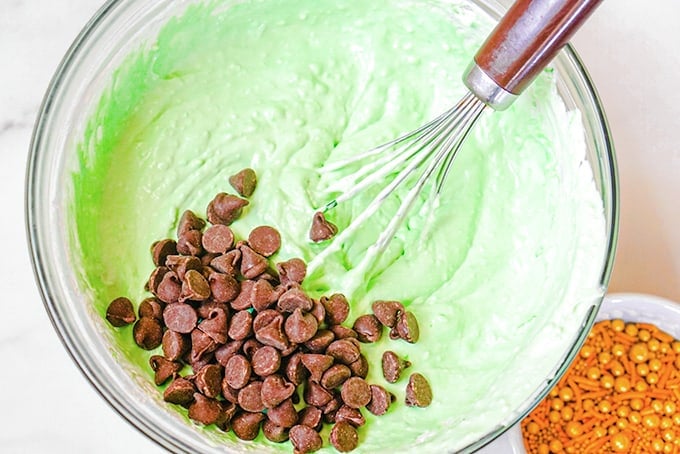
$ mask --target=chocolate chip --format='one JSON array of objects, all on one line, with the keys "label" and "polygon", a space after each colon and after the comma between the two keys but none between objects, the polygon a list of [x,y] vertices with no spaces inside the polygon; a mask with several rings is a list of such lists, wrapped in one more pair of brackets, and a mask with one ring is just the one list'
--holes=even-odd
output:
[{"label": "chocolate chip", "polygon": [[253,372],[260,377],[265,377],[274,373],[278,370],[281,364],[281,356],[278,350],[271,346],[264,346],[256,351],[252,356],[251,360]]},{"label": "chocolate chip", "polygon": [[248,243],[253,250],[263,256],[268,257],[272,255],[278,251],[281,245],[281,237],[279,232],[275,228],[268,226],[259,226],[251,231],[248,238]]},{"label": "chocolate chip", "polygon": [[396,328],[397,327],[390,329],[389,334],[389,338],[392,340],[396,340],[400,339],[400,336]]},{"label": "chocolate chip", "polygon": [[282,357],[286,357],[292,354],[296,351],[298,350],[299,344],[291,343],[290,343],[288,347],[280,352]]},{"label": "chocolate chip", "polygon": [[234,235],[231,229],[225,225],[217,224],[210,227],[203,233],[202,240],[202,245],[205,250],[210,253],[224,254],[232,248],[234,244]]},{"label": "chocolate chip", "polygon": [[238,409],[234,403],[226,401],[220,401],[222,409],[221,415],[215,423],[220,429],[226,432],[230,430],[231,425],[230,424]]},{"label": "chocolate chip", "polygon": [[205,252],[200,258],[200,260],[201,264],[205,267],[210,267],[211,262],[216,258],[222,255],[222,254],[209,253]]},{"label": "chocolate chip", "polygon": [[333,364],[334,360],[332,356],[320,354],[310,354],[302,354],[300,358],[303,365],[310,373],[310,379],[316,382],[320,382],[324,372],[330,368]]},{"label": "chocolate chip", "polygon": [[170,330],[184,334],[191,333],[196,326],[198,319],[198,317],[194,308],[188,304],[182,303],[173,303],[175,304],[170,304],[164,309],[163,316],[164,323]]},{"label": "chocolate chip", "polygon": [[234,249],[224,254],[220,255],[216,257],[210,261],[210,266],[221,273],[228,274],[233,276],[237,274],[238,269],[240,268],[241,252],[239,249]]},{"label": "chocolate chip", "polygon": [[203,266],[200,259],[194,256],[180,255],[169,255],[166,260],[166,266],[171,270],[175,272],[180,280],[184,280],[187,271],[189,270],[202,271]]},{"label": "chocolate chip", "polygon": [[321,430],[322,425],[322,418],[323,414],[321,409],[317,407],[313,406],[307,406],[301,410],[298,414],[298,424],[307,426],[317,431]]},{"label": "chocolate chip", "polygon": [[262,425],[263,435],[270,441],[276,443],[281,443],[289,440],[288,429],[277,425],[267,418]]},{"label": "chocolate chip", "polygon": [[274,285],[272,294],[270,296],[270,303],[274,303],[278,302],[279,298],[288,290],[290,289],[283,285]]},{"label": "chocolate chip", "polygon": [[344,405],[339,395],[335,395],[333,399],[326,404],[322,409],[325,422],[331,424],[335,423],[335,417],[338,410]]},{"label": "chocolate chip", "polygon": [[293,258],[284,262],[280,262],[276,264],[276,268],[279,274],[279,278],[282,285],[287,285],[295,283],[300,284],[302,283],[306,275],[306,265],[304,261],[298,258]]},{"label": "chocolate chip", "polygon": [[124,297],[120,297],[113,300],[109,305],[106,312],[106,319],[113,327],[120,327],[128,325],[134,322],[136,319],[133,306],[130,300]]},{"label": "chocolate chip", "polygon": [[210,312],[206,318],[202,320],[198,327],[202,331],[206,334],[218,344],[225,344],[228,339],[228,330],[227,325],[228,319],[227,314],[224,309],[217,307]]},{"label": "chocolate chip", "polygon": [[382,337],[382,326],[379,320],[374,315],[366,314],[357,318],[354,323],[353,328],[357,335],[358,340],[365,343],[377,342]]},{"label": "chocolate chip", "polygon": [[337,387],[343,384],[346,380],[352,376],[352,371],[345,365],[339,364],[335,364],[325,371],[320,381],[320,384],[327,389],[332,389]]},{"label": "chocolate chip", "polygon": [[258,412],[264,410],[264,405],[261,397],[262,381],[253,381],[241,389],[238,394],[238,403],[243,410],[250,412]]},{"label": "chocolate chip", "polygon": [[257,176],[253,169],[249,168],[246,168],[229,177],[229,183],[237,192],[237,193],[243,197],[249,197],[253,194],[257,184]]},{"label": "chocolate chip", "polygon": [[395,353],[391,351],[385,351],[382,356],[382,369],[384,378],[391,383],[395,383],[398,381],[403,370],[411,366],[411,362],[403,360]]},{"label": "chocolate chip", "polygon": [[335,336],[336,340],[351,338],[357,339],[357,333],[353,329],[346,327],[342,325],[333,325],[329,327],[330,332],[331,330]]},{"label": "chocolate chip", "polygon": [[194,393],[194,402],[190,405],[188,414],[189,418],[201,424],[208,425],[215,423],[220,417],[222,410],[221,404],[216,400],[208,398],[199,393]]},{"label": "chocolate chip", "polygon": [[287,428],[294,426],[297,422],[298,416],[291,399],[287,399],[275,407],[268,409],[267,414],[268,419],[277,425]]},{"label": "chocolate chip", "polygon": [[268,262],[266,258],[256,252],[247,245],[244,245],[239,248],[241,252],[241,256],[240,273],[247,279],[253,279],[263,273],[268,268]]},{"label": "chocolate chip", "polygon": [[248,201],[227,193],[219,193],[209,204],[207,208],[207,216],[209,223],[216,224],[230,225],[241,216],[243,208],[249,204]]},{"label": "chocolate chip", "polygon": [[162,348],[164,356],[171,361],[177,361],[183,357],[190,349],[190,342],[188,338],[180,333],[170,330],[166,330],[162,338]]},{"label": "chocolate chip", "polygon": [[384,326],[391,328],[395,326],[398,314],[405,311],[404,307],[399,301],[387,301],[380,300],[373,302],[372,307],[373,313]]},{"label": "chocolate chip", "polygon": [[362,378],[366,378],[368,374],[369,367],[368,362],[363,354],[360,354],[358,359],[350,364],[349,363],[349,367],[353,375]]},{"label": "chocolate chip", "polygon": [[299,307],[286,320],[284,326],[284,331],[289,340],[294,343],[303,343],[311,339],[316,334],[318,327],[318,323],[315,317],[309,313],[304,314]]},{"label": "chocolate chip", "polygon": [[343,421],[348,423],[355,427],[363,426],[366,422],[364,417],[359,409],[351,407],[347,405],[342,405],[337,411],[335,415],[335,423],[343,422]]},{"label": "chocolate chip", "polygon": [[312,353],[323,353],[331,343],[335,340],[335,336],[332,331],[328,330],[319,330],[311,339],[304,343],[305,347]]},{"label": "chocolate chip", "polygon": [[251,376],[251,365],[246,357],[237,354],[232,356],[227,362],[224,373],[224,380],[231,388],[238,390],[247,385]]},{"label": "chocolate chip", "polygon": [[162,315],[165,305],[164,303],[154,297],[150,297],[145,299],[141,302],[139,306],[138,311],[140,317],[149,317],[158,319],[162,321]]},{"label": "chocolate chip", "polygon": [[273,289],[270,283],[265,280],[259,280],[255,281],[251,280],[246,280],[241,283],[241,291],[231,304],[232,307],[237,310],[243,310],[251,307],[260,312],[268,308],[271,304],[271,296]]},{"label": "chocolate chip", "polygon": [[157,287],[155,294],[160,300],[168,304],[175,303],[178,301],[181,295],[182,288],[182,284],[177,275],[173,272],[169,271],[164,274],[160,283]]},{"label": "chocolate chip", "polygon": [[220,394],[223,376],[223,369],[220,365],[214,364],[208,364],[201,368],[196,375],[194,380],[196,388],[205,396],[211,398],[215,398]]},{"label": "chocolate chip", "polygon": [[200,364],[196,364],[203,359],[206,359],[206,355],[216,351],[217,345],[209,336],[198,329],[194,329],[191,333],[191,344],[190,361],[193,367],[199,368]]},{"label": "chocolate chip", "polygon": [[356,428],[344,421],[339,421],[332,428],[329,437],[329,441],[338,452],[348,452],[354,450],[358,445],[358,434]]},{"label": "chocolate chip", "polygon": [[326,311],[325,313],[325,308],[318,300],[313,300],[313,306],[310,312],[314,317],[317,321],[318,325],[322,325],[325,321]]},{"label": "chocolate chip", "polygon": [[290,397],[295,393],[296,387],[293,383],[288,382],[281,376],[277,374],[267,376],[264,380],[261,391],[262,402],[266,408],[272,408],[277,406]]},{"label": "chocolate chip", "polygon": [[149,317],[141,317],[135,324],[133,328],[133,337],[137,345],[143,349],[148,350],[152,350],[158,347],[162,343],[163,330],[160,322],[156,319]]},{"label": "chocolate chip", "polygon": [[309,427],[304,425],[296,425],[291,428],[289,434],[290,440],[294,447],[296,454],[304,454],[317,451],[322,448],[323,443],[320,435],[316,431]]},{"label": "chocolate chip", "polygon": [[341,389],[341,396],[344,403],[351,408],[359,408],[369,404],[371,397],[371,390],[369,385],[364,379],[357,377],[352,377],[345,381]]},{"label": "chocolate chip", "polygon": [[205,221],[197,216],[190,210],[187,210],[183,212],[178,223],[177,234],[178,238],[187,231],[192,230],[196,230],[201,231],[205,225]]},{"label": "chocolate chip", "polygon": [[395,326],[400,338],[410,343],[414,343],[418,341],[419,337],[419,328],[417,320],[412,312],[406,311],[400,313],[397,320],[396,326]]},{"label": "chocolate chip", "polygon": [[188,230],[178,237],[177,246],[176,245],[177,252],[183,255],[198,256],[203,252],[202,241],[202,234],[200,230]]},{"label": "chocolate chip", "polygon": [[226,303],[234,300],[240,293],[241,286],[237,280],[233,276],[226,274],[214,272],[209,275],[208,280],[211,294],[214,301],[222,303]]},{"label": "chocolate chip", "polygon": [[254,339],[249,337],[244,343],[242,349],[246,357],[252,362],[253,355],[261,348],[265,345]]},{"label": "chocolate chip", "polygon": [[170,270],[167,266],[159,266],[154,269],[150,275],[145,287],[145,288],[151,292],[155,295],[157,295],[158,289],[164,277]]},{"label": "chocolate chip", "polygon": [[285,369],[286,378],[296,386],[302,384],[307,377],[307,370],[302,361],[304,354],[302,353],[296,353],[289,358]]},{"label": "chocolate chip", "polygon": [[288,339],[283,331],[284,317],[279,313],[273,310],[264,310],[257,315],[253,325],[256,339],[265,345],[269,345],[282,351],[286,349],[290,346]]},{"label": "chocolate chip", "polygon": [[231,318],[229,325],[228,334],[231,339],[236,340],[243,340],[252,334],[252,315],[247,311],[237,311]]},{"label": "chocolate chip", "polygon": [[221,309],[228,316],[230,312],[229,307],[224,303],[215,302],[212,298],[205,301],[199,303],[196,308],[196,312],[199,318],[208,318],[214,309]]},{"label": "chocolate chip", "polygon": [[211,294],[210,286],[204,276],[199,272],[195,270],[188,270],[185,274],[184,279],[182,283],[181,294],[179,301],[182,302],[189,300],[196,301],[203,301],[209,298]]},{"label": "chocolate chip", "polygon": [[333,399],[333,394],[314,381],[308,381],[305,386],[303,397],[305,402],[309,405],[320,407],[324,406]]},{"label": "chocolate chip", "polygon": [[277,285],[280,283],[278,274],[275,270],[270,267],[268,267],[262,274],[258,276],[258,279],[269,281],[271,285]]},{"label": "chocolate chip", "polygon": [[214,353],[211,351],[209,351],[199,357],[193,358],[190,357],[190,364],[194,375],[198,373],[203,367],[209,364],[213,364],[215,362],[214,357]]},{"label": "chocolate chip", "polygon": [[162,356],[154,355],[149,358],[149,363],[153,371],[155,372],[154,377],[154,381],[157,386],[160,386],[165,383],[168,379],[172,377],[182,369],[182,364],[171,361]]},{"label": "chocolate chip", "polygon": [[337,362],[348,365],[359,359],[360,351],[358,347],[353,343],[351,338],[347,338],[334,341],[328,347],[325,354],[332,356]]},{"label": "chocolate chip", "polygon": [[327,240],[331,238],[337,234],[338,230],[337,226],[327,220],[322,212],[316,212],[313,217],[312,224],[309,234],[309,238],[314,242],[319,242]]},{"label": "chocolate chip", "polygon": [[170,383],[164,392],[163,397],[166,402],[184,406],[190,404],[194,399],[194,394],[196,391],[194,384],[190,381],[181,377],[177,377]]},{"label": "chocolate chip", "polygon": [[237,340],[232,340],[221,346],[215,351],[215,358],[222,366],[226,366],[230,358],[235,355],[239,352],[244,342],[242,340],[236,341]]},{"label": "chocolate chip", "polygon": [[431,388],[426,378],[422,375],[418,373],[414,373],[410,376],[406,391],[405,403],[409,406],[426,407],[430,405],[433,397]]},{"label": "chocolate chip", "polygon": [[329,325],[341,325],[348,317],[350,308],[347,300],[345,296],[341,294],[334,294],[327,298],[325,297],[321,297],[321,302],[324,306],[326,310],[326,320]]},{"label": "chocolate chip", "polygon": [[280,311],[292,313],[298,308],[306,312],[310,311],[313,307],[313,301],[302,289],[295,287],[288,290],[279,297],[277,306]]},{"label": "chocolate chip", "polygon": [[281,443],[287,441],[289,438],[288,433],[288,429],[277,425],[268,419],[263,422],[262,428],[264,436],[270,441],[276,443]]},{"label": "chocolate chip", "polygon": [[379,416],[385,414],[388,410],[391,403],[395,401],[395,396],[386,390],[382,387],[378,385],[370,385],[371,391],[371,401],[366,407],[369,411],[375,415]]},{"label": "chocolate chip", "polygon": [[177,254],[177,244],[175,240],[169,239],[165,239],[153,243],[151,250],[153,262],[156,266],[161,266],[165,265],[166,257],[170,255],[174,255]]},{"label": "chocolate chip", "polygon": [[260,425],[266,416],[261,413],[244,412],[234,416],[231,422],[232,429],[237,437],[242,440],[249,441],[255,439],[259,433],[260,429]]},{"label": "chocolate chip", "polygon": [[229,402],[234,404],[238,404],[238,394],[239,390],[233,388],[223,379],[222,386],[222,394],[225,400]]}]

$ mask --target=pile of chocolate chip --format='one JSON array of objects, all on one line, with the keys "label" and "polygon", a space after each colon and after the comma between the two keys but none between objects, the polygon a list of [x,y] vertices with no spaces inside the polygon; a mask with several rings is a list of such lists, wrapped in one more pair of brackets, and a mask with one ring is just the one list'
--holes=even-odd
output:
[{"label": "pile of chocolate chip", "polygon": [[[357,428],[365,423],[361,407],[376,415],[384,415],[395,398],[382,386],[365,382],[369,365],[361,350],[362,343],[379,341],[386,326],[390,337],[416,343],[420,334],[415,316],[397,301],[375,301],[372,313],[358,317],[351,328],[343,325],[351,308],[342,293],[312,300],[301,287],[306,274],[306,263],[296,258],[270,266],[268,258],[279,250],[282,236],[271,226],[257,227],[250,232],[247,241],[237,241],[229,225],[239,218],[249,201],[237,196],[220,192],[207,206],[207,218],[210,225],[190,211],[183,212],[177,230],[177,240],[165,239],[154,243],[151,250],[155,267],[146,286],[153,295],[140,303],[133,336],[137,345],[149,351],[161,346],[163,354],[150,357],[156,385],[160,386],[171,380],[164,392],[164,400],[186,407],[192,420],[205,425],[215,424],[224,431],[232,430],[241,440],[254,440],[262,429],[266,438],[274,442],[292,441],[296,453],[314,452],[324,445],[319,433],[324,423],[331,424],[330,442],[340,453],[354,450],[358,443]],[[432,399],[431,387],[422,375],[415,373],[409,377],[405,403],[410,406],[428,407]],[[125,326],[136,320],[132,301],[121,296],[110,303],[105,317],[115,327]],[[409,363],[388,350],[382,357],[383,375],[388,382],[395,383]],[[252,169],[245,169],[229,179],[241,197],[249,197],[255,189],[256,177]],[[188,364],[193,372],[182,374]]]}]

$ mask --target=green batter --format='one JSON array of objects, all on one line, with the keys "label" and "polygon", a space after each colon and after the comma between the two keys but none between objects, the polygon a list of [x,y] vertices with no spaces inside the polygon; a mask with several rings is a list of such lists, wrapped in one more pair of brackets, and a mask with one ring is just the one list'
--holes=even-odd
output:
[{"label": "green batter", "polygon": [[[308,231],[313,211],[334,196],[324,190],[352,169],[324,173],[324,164],[368,149],[419,126],[455,103],[465,92],[460,76],[492,24],[482,13],[453,0],[248,0],[220,9],[220,2],[191,7],[165,25],[154,44],[129,56],[100,100],[80,147],[80,170],[74,174],[73,220],[87,288],[102,315],[110,299],[123,295],[139,302],[145,295],[142,287],[153,267],[148,248],[154,240],[174,236],[178,217],[185,208],[204,215],[207,203],[219,192],[231,190],[226,179],[244,166],[254,168],[260,182],[244,217],[232,226],[239,238],[258,225],[272,225],[282,233],[282,248],[273,260],[300,257],[310,262],[325,246],[309,243]],[[378,418],[366,412],[367,425],[360,429],[359,452],[442,452],[464,447],[509,418],[552,372],[574,337],[588,307],[601,295],[597,284],[605,251],[605,223],[600,199],[585,159],[584,133],[579,114],[566,111],[548,71],[507,112],[484,115],[458,157],[434,211],[428,211],[429,185],[385,254],[374,266],[358,275],[353,271],[393,214],[400,197],[394,198],[304,283],[311,295],[345,292],[352,304],[350,319],[367,312],[375,299],[398,299],[419,317],[421,340],[413,345],[388,339],[363,347],[371,364],[368,382],[381,384],[399,398],[388,414]],[[380,373],[380,355],[388,347],[409,360],[431,383],[435,400],[429,409],[407,408],[403,403],[407,377],[393,385],[385,382]],[[150,376],[148,355],[133,344],[130,327],[115,332],[116,350]],[[378,188],[336,209],[329,217],[343,229],[374,196]],[[274,445],[259,435],[257,451],[291,449],[290,444]],[[209,436],[240,444],[233,434],[210,431]]]}]

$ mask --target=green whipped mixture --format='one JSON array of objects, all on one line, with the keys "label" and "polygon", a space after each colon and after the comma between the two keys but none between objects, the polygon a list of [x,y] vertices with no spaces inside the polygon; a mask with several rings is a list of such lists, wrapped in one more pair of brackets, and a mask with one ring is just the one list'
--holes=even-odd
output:
[{"label": "green whipped mixture", "polygon": [[[324,172],[324,165],[374,147],[424,123],[454,104],[464,93],[461,74],[492,25],[488,17],[456,0],[247,0],[223,9],[220,2],[192,6],[164,26],[154,44],[127,57],[101,98],[80,146],[80,168],[75,174],[72,210],[83,272],[98,311],[103,314],[110,300],[123,294],[138,302],[147,295],[142,288],[153,267],[148,249],[154,240],[174,236],[178,217],[185,208],[204,216],[207,203],[220,191],[231,192],[227,178],[244,167],[254,168],[260,183],[244,216],[231,227],[241,239],[254,227],[267,223],[282,233],[282,247],[275,260],[300,257],[310,262],[326,245],[309,243],[308,232],[313,211],[338,194],[325,192],[330,185],[360,167]],[[601,202],[585,158],[584,132],[578,112],[567,112],[556,91],[553,73],[546,71],[509,111],[484,115],[458,156],[434,210],[428,202],[433,188],[429,185],[385,253],[371,268],[353,272],[395,211],[406,186],[304,283],[311,295],[345,292],[353,305],[349,321],[367,312],[375,299],[399,299],[420,319],[421,341],[413,345],[383,337],[379,343],[363,346],[372,367],[367,381],[382,385],[399,398],[385,417],[364,412],[368,424],[360,429],[359,452],[441,452],[463,448],[511,417],[552,372],[574,338],[586,312],[601,292],[598,285],[605,248],[605,224]],[[408,373],[395,385],[382,379],[379,357],[388,348],[414,363],[410,371],[425,374],[432,386],[435,401],[428,409],[410,408],[403,403]],[[131,327],[113,331],[117,351],[151,378],[147,353],[133,345]],[[379,187],[335,209],[329,217],[342,229],[367,205]],[[259,435],[257,451],[291,450],[290,444],[275,445]],[[197,428],[226,443],[242,443],[232,434]]]}]

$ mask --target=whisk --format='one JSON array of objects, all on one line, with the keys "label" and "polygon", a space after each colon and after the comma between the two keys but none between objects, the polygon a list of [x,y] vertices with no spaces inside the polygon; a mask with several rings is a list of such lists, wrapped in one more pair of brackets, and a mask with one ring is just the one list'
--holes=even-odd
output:
[{"label": "whisk", "polygon": [[409,212],[428,180],[436,173],[435,194],[439,194],[456,155],[477,120],[487,107],[499,111],[507,109],[552,59],[599,4],[603,0],[518,0],[510,8],[479,50],[463,76],[463,80],[469,91],[456,105],[425,125],[396,139],[363,153],[326,165],[323,170],[330,172],[371,160],[356,172],[338,181],[337,185],[329,187],[328,192],[336,192],[334,188],[347,187],[348,183],[353,187],[322,207],[320,211],[325,213],[360,194],[367,189],[383,183],[388,176],[396,173],[396,177],[381,189],[375,199],[309,263],[313,269],[329,255],[338,250],[345,241],[379,209],[390,195],[416,172],[421,173],[402,201],[397,211],[367,254],[375,256],[384,250]]}]

